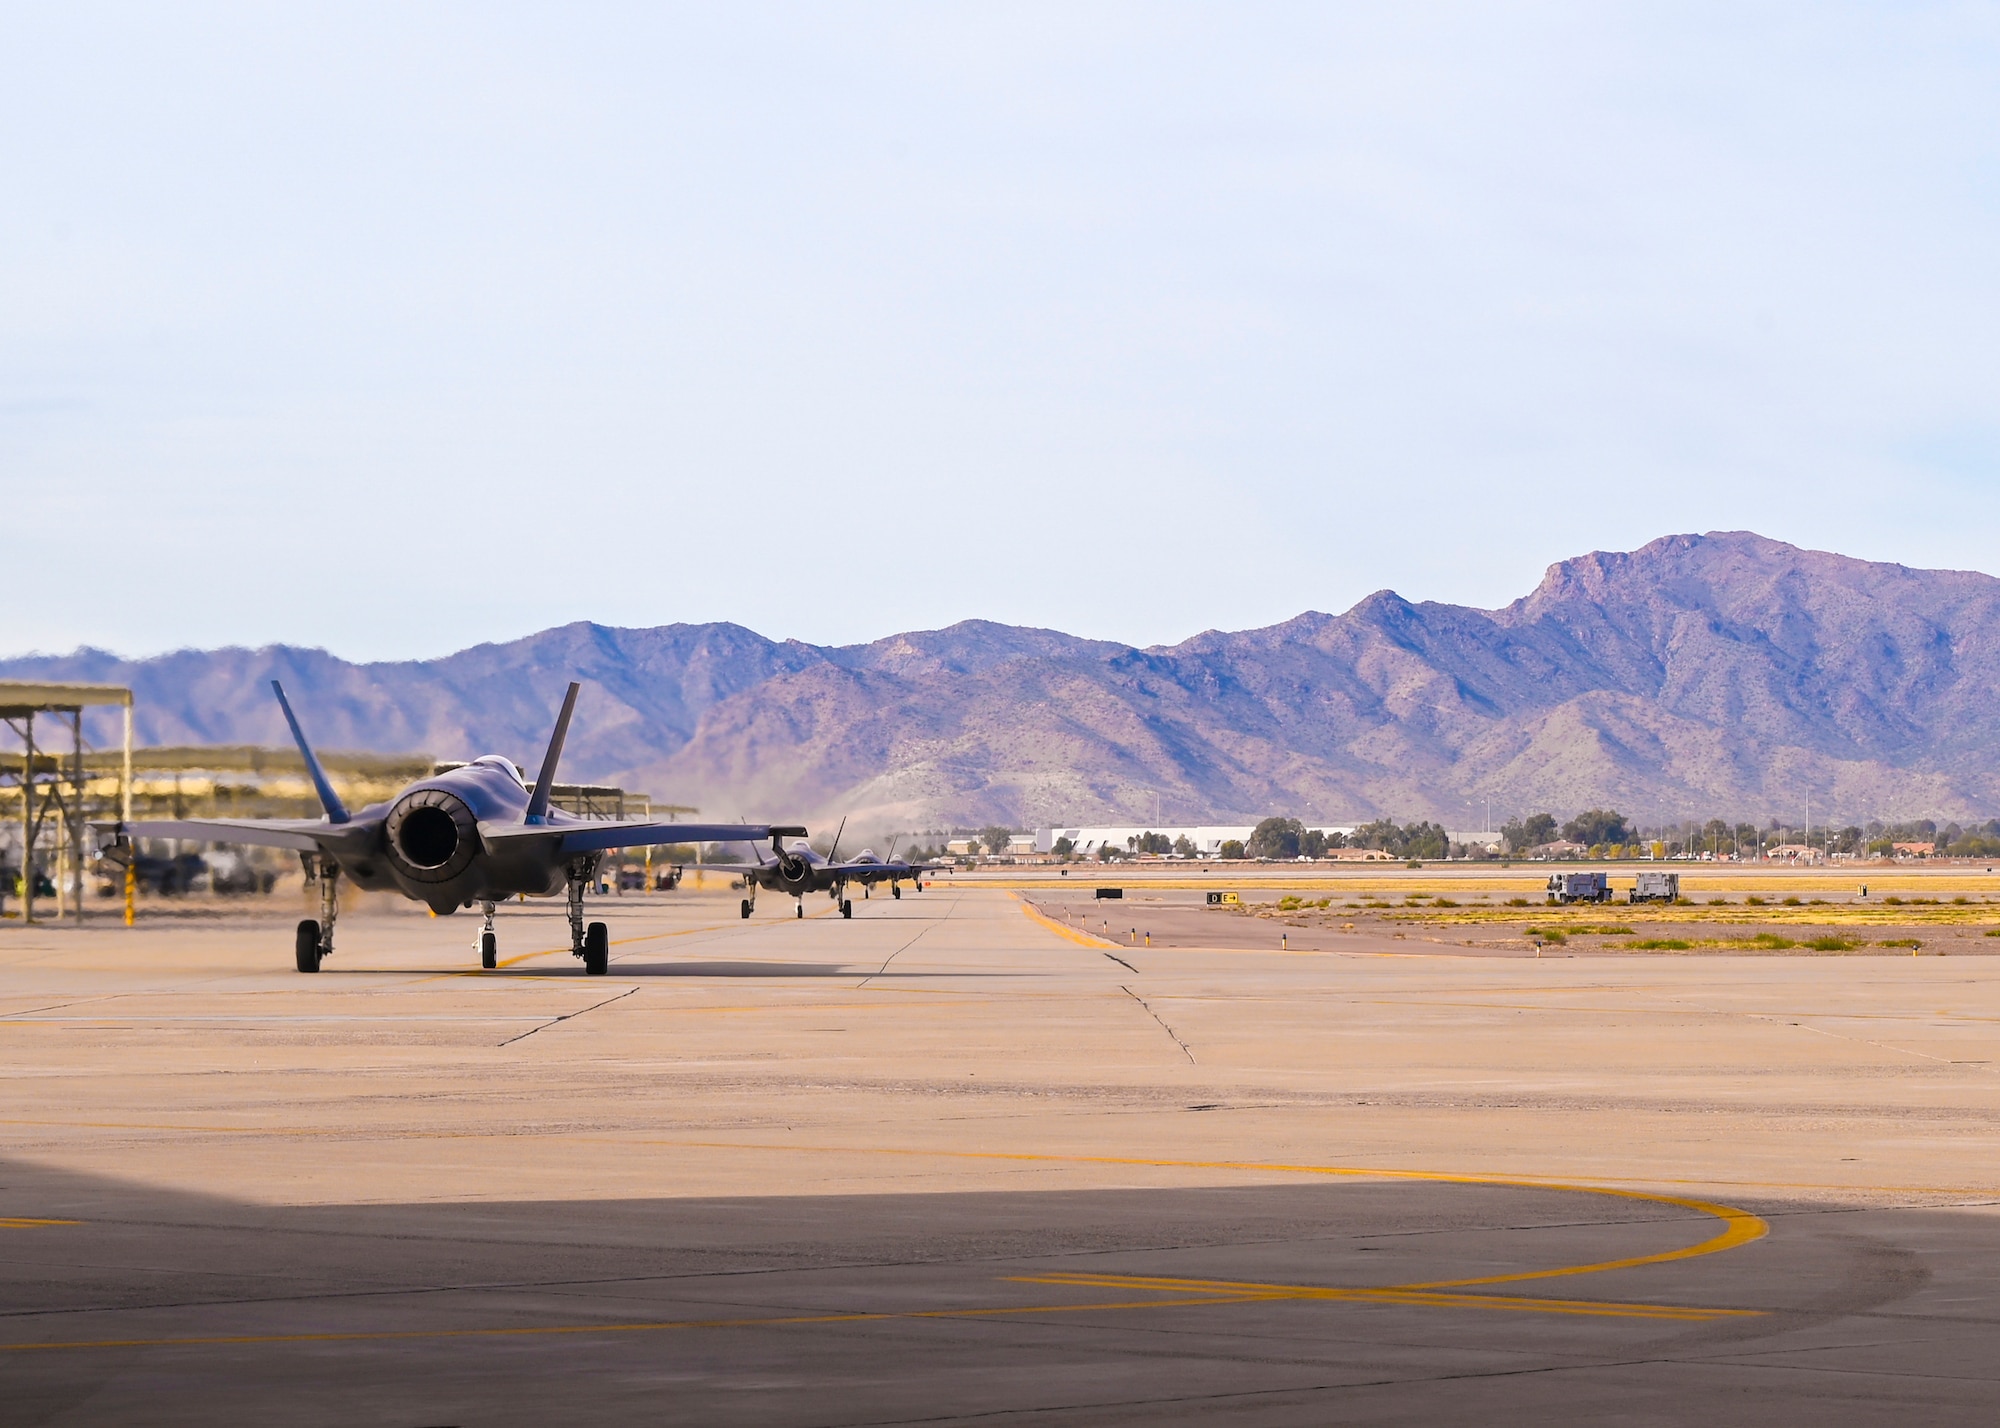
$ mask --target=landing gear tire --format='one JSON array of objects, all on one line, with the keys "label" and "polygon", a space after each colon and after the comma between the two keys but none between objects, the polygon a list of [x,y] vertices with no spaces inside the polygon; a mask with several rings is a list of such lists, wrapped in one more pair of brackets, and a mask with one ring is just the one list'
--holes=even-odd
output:
[{"label": "landing gear tire", "polygon": [[802,919],[804,915],[802,901],[796,905],[796,914],[797,918]]},{"label": "landing gear tire", "polygon": [[840,912],[842,917],[851,919],[853,915],[852,903],[850,899],[843,899],[840,904]]},{"label": "landing gear tire", "polygon": [[308,919],[299,922],[296,932],[295,949],[295,964],[299,973],[317,973],[320,969],[320,926],[319,921]]},{"label": "landing gear tire", "polygon": [[752,916],[752,905],[749,899],[743,899],[741,902],[741,917],[746,920]]},{"label": "landing gear tire", "polygon": [[899,883],[898,885],[892,885],[892,896],[899,901],[902,895]]},{"label": "landing gear tire", "polygon": [[592,922],[587,927],[584,942],[583,959],[586,975],[604,976],[608,969],[608,928],[604,922]]},{"label": "landing gear tire", "polygon": [[497,969],[497,935],[489,932],[481,934],[480,943],[481,965],[483,969],[492,970]]}]

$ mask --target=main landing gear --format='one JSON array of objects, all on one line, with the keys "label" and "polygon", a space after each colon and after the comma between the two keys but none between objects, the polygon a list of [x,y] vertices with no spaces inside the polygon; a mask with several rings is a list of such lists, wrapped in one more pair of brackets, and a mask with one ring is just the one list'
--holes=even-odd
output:
[{"label": "main landing gear", "polygon": [[479,936],[479,946],[481,965],[484,970],[497,969],[497,936],[494,926],[495,903],[489,899],[480,903],[484,918],[482,929]]},{"label": "main landing gear", "polygon": [[893,899],[900,900],[902,894],[899,883],[892,882],[891,887]]},{"label": "main landing gear", "polygon": [[839,902],[840,913],[842,917],[851,919],[853,912],[851,899],[843,898]]},{"label": "main landing gear", "polygon": [[308,870],[315,874],[320,893],[321,915],[318,920],[306,919],[298,923],[295,940],[295,966],[299,973],[317,973],[324,959],[332,954],[334,925],[338,909],[337,895],[338,865],[331,857],[324,855],[307,855],[310,860]]},{"label": "main landing gear", "polygon": [[752,880],[746,877],[745,884],[749,895],[741,901],[741,915],[743,919],[749,919],[754,911],[757,884]]},{"label": "main landing gear", "polygon": [[586,926],[583,920],[583,891],[594,869],[594,860],[580,857],[568,866],[566,878],[566,897],[568,918],[571,930],[573,955],[581,957],[587,975],[598,976],[605,975],[608,969],[608,928],[604,922],[591,922]]}]

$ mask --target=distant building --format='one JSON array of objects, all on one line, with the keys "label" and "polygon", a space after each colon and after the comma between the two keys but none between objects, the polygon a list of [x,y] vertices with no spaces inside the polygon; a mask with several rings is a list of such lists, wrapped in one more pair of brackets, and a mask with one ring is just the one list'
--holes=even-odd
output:
[{"label": "distant building", "polygon": [[1767,859],[1775,861],[1810,862],[1824,861],[1823,850],[1804,844],[1781,844],[1765,850]]},{"label": "distant building", "polygon": [[[1197,826],[1161,827],[1140,826],[1058,827],[1038,829],[1035,838],[1035,851],[1051,853],[1057,840],[1068,839],[1075,854],[1092,857],[1106,843],[1119,852],[1129,851],[1133,841],[1147,833],[1163,836],[1171,843],[1185,837],[1199,856],[1218,857],[1224,841],[1248,842],[1256,825],[1230,826]],[[1309,831],[1345,835],[1354,831],[1354,825],[1321,827]]]},{"label": "distant building", "polygon": [[1897,842],[1893,844],[1893,853],[1899,857],[1928,858],[1936,855],[1936,844],[1932,842]]}]

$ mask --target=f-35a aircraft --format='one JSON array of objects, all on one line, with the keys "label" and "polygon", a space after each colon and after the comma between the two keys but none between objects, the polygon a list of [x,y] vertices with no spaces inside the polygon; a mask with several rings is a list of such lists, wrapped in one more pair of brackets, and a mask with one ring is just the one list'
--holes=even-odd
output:
[{"label": "f-35a aircraft", "polygon": [[395,890],[443,915],[477,903],[485,913],[479,946],[483,968],[497,967],[496,902],[517,895],[566,895],[573,952],[590,975],[603,975],[608,967],[608,931],[604,922],[583,922],[583,893],[607,850],[658,844],[771,840],[773,851],[782,852],[782,837],[805,835],[804,827],[586,820],[550,806],[550,794],[580,685],[569,684],[535,785],[528,787],[510,759],[492,754],[409,785],[393,799],[351,813],[341,802],[305,737],[278,680],[271,684],[324,809],[321,820],[207,819],[132,822],[116,826],[116,842],[129,857],[133,838],[162,838],[283,847],[298,851],[320,888],[321,917],[298,923],[295,961],[299,972],[316,972],[332,951],[338,879],[343,874],[366,890]]},{"label": "f-35a aircraft", "polygon": [[822,856],[804,844],[786,848],[780,838],[791,835],[789,830],[773,830],[771,856],[753,845],[757,863],[745,872],[745,885],[750,895],[741,901],[741,916],[747,920],[754,910],[756,892],[760,887],[796,898],[797,916],[803,917],[803,898],[809,893],[826,891],[836,902],[843,917],[852,917],[852,904],[845,891],[848,883],[857,883],[867,888],[878,882],[888,882],[894,897],[901,899],[901,882],[907,880],[919,891],[923,890],[922,873],[951,870],[949,865],[880,858],[868,849],[850,862],[836,862],[842,822],[828,856]]}]

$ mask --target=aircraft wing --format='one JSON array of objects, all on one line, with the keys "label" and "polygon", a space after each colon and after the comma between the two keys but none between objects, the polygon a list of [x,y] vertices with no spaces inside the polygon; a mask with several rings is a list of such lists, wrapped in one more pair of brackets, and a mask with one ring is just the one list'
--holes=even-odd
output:
[{"label": "aircraft wing", "polygon": [[684,843],[765,842],[776,836],[805,836],[805,828],[763,825],[713,825],[651,821],[629,820],[555,824],[481,823],[479,830],[490,851],[516,840],[544,840],[556,843],[555,853],[573,854],[630,847]]},{"label": "aircraft wing", "polygon": [[891,877],[901,880],[922,873],[943,871],[955,872],[954,865],[929,863],[913,864],[891,860],[866,860],[853,862],[822,865],[822,871],[845,877],[863,877],[871,874],[878,878]]},{"label": "aircraft wing", "polygon": [[272,846],[302,851],[338,851],[371,841],[378,825],[373,822],[334,825],[324,820],[274,819],[186,819],[136,821],[131,823],[98,825],[102,831],[126,838],[160,838],[216,843]]}]

